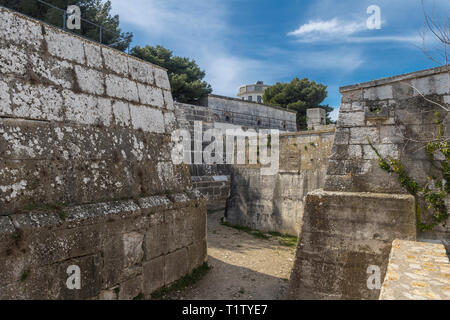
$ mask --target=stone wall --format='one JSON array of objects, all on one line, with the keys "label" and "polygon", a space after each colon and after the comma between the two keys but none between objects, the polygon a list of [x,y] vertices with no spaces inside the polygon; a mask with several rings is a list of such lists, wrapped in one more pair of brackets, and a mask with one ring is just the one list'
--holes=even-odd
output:
[{"label": "stone wall", "polygon": [[[216,129],[220,130],[225,134],[227,129],[237,129],[241,130],[254,129],[257,131],[264,128],[277,129],[283,132],[295,130],[296,113],[288,110],[216,95],[210,95],[201,101],[203,105],[193,105],[175,102],[175,114],[179,127],[190,131],[191,140],[192,159],[194,159],[194,145],[200,141],[195,141],[194,128],[194,121],[201,122],[203,132],[209,129]],[[199,191],[207,201],[207,207],[212,210],[225,208],[225,205],[230,193],[230,182],[231,166],[226,164],[192,164],[188,165],[192,178],[193,187]],[[201,142],[203,149],[212,142]],[[283,128],[283,123],[291,124]]]},{"label": "stone wall", "polygon": [[274,231],[297,236],[300,232],[304,205],[304,198],[308,192],[323,187],[329,158],[333,142],[334,128],[322,131],[310,131],[280,134],[280,169],[278,174],[266,176],[261,175],[260,165],[233,165],[231,171],[231,193],[227,205],[225,217],[229,223],[246,226],[263,231]]},{"label": "stone wall", "polygon": [[[211,210],[220,209],[224,208],[230,191],[230,167],[224,164],[217,164],[211,165],[203,163],[201,164],[189,164],[188,166],[192,179],[192,185],[207,201],[207,207]],[[214,115],[211,109],[206,107],[180,103],[175,102],[175,114],[179,127],[185,129],[189,130],[191,137],[191,141],[192,159],[194,159],[194,146],[196,142],[194,134],[194,121],[198,121],[202,123],[202,130],[203,132],[209,129],[215,128],[217,124],[214,120]],[[202,148],[209,143],[202,144]]]},{"label": "stone wall", "polygon": [[392,249],[389,258],[386,275],[381,290],[379,300],[450,300],[450,264],[445,247],[441,244],[399,240],[395,240],[392,245]]},{"label": "stone wall", "polygon": [[[396,174],[386,172],[379,167],[378,157],[369,144],[369,140],[383,157],[401,160],[408,174],[421,184],[425,183],[428,177],[436,174],[424,151],[424,142],[434,138],[437,132],[436,111],[444,126],[445,134],[448,135],[448,117],[436,103],[449,107],[450,82],[448,68],[441,67],[341,88],[342,102],[326,178],[324,190],[308,194],[305,206],[302,230],[290,283],[291,298],[342,299],[377,299],[380,291],[376,288],[369,289],[366,282],[368,266],[374,265],[380,268],[382,279],[385,274],[391,244],[394,239],[416,240],[416,224],[415,199],[402,188]],[[419,234],[420,238],[432,238],[448,244],[449,232],[448,224],[436,227],[433,233]]]},{"label": "stone wall", "polygon": [[209,95],[199,102],[213,111],[215,123],[216,122],[228,123],[251,128],[257,128],[276,129],[283,131],[293,132],[297,131],[296,118],[296,112],[282,108],[266,105],[234,98],[227,97],[216,95]]},{"label": "stone wall", "polygon": [[[422,71],[341,88],[342,100],[336,132],[336,137],[329,166],[325,189],[332,191],[346,191],[396,193],[408,193],[400,184],[396,174],[383,171],[378,164],[378,157],[370,146],[368,140],[372,143],[382,156],[386,158],[400,159],[408,174],[422,186],[428,183],[430,177],[437,176],[441,173],[431,164],[424,147],[427,141],[434,139],[438,132],[437,120],[442,122],[446,137],[450,135],[450,121],[444,109],[429,101],[433,101],[449,108],[450,102],[450,75],[447,66]],[[433,232],[420,233],[418,238],[443,240],[450,247],[450,218],[446,225],[437,226]],[[426,223],[431,221],[430,213],[424,213],[423,219]],[[436,112],[440,113],[436,119]]]},{"label": "stone wall", "polygon": [[345,192],[335,192],[317,190],[310,193],[306,196],[302,228],[297,249],[295,261],[290,280],[290,298],[298,299],[378,299],[380,290],[367,288],[368,270],[369,266],[377,266],[381,270],[381,280],[385,275],[392,239],[399,238],[410,240],[416,240],[416,229],[414,213],[414,198],[409,195]]},{"label": "stone wall", "polygon": [[[206,212],[204,204],[191,189],[191,179],[186,166],[173,164],[171,158],[171,133],[176,127],[173,102],[166,70],[0,7],[0,189],[0,298],[53,299],[132,298],[142,293],[148,296],[152,291],[181,277],[206,260]],[[81,290],[67,290],[67,265],[78,265],[82,271]]]},{"label": "stone wall", "polygon": [[401,160],[411,176],[421,183],[426,182],[427,175],[432,174],[428,158],[422,145],[414,140],[427,141],[437,134],[435,111],[440,111],[439,120],[444,120],[445,127],[448,131],[449,118],[444,119],[446,114],[440,107],[424,99],[420,94],[421,93],[431,100],[448,106],[450,102],[450,88],[449,73],[446,67],[432,69],[404,75],[341,88],[342,99],[336,131],[336,138],[330,163],[326,185],[327,190],[342,191],[386,192],[407,193],[393,176],[380,169],[378,165],[378,157],[370,147],[367,138],[371,141],[383,157],[390,157]]}]

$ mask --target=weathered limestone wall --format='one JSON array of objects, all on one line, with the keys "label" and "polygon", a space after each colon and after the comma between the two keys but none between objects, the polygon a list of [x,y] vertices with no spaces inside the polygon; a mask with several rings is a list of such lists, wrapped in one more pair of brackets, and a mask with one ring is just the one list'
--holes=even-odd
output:
[{"label": "weathered limestone wall", "polygon": [[367,287],[368,267],[372,265],[380,267],[382,280],[384,277],[392,239],[399,238],[411,240],[415,240],[416,230],[414,211],[414,198],[409,195],[345,192],[337,192],[317,190],[308,194],[305,201],[305,208],[302,228],[296,254],[296,258],[290,280],[290,297],[294,299],[378,299],[380,290],[372,290]]},{"label": "weathered limestone wall", "polygon": [[301,228],[304,205],[304,198],[308,192],[323,187],[334,135],[334,128],[326,130],[289,133],[280,135],[280,169],[278,174],[267,176],[261,175],[261,165],[233,165],[231,172],[231,193],[227,202],[226,217],[227,221],[232,224],[241,225],[264,231],[274,231],[298,236]]},{"label": "weathered limestone wall", "polygon": [[[192,178],[192,185],[207,201],[207,207],[212,210],[224,208],[230,191],[230,167],[224,164],[216,164],[212,165],[203,163],[201,164],[192,164],[188,165]],[[175,102],[175,114],[179,128],[185,129],[189,130],[191,138],[191,150],[194,150],[195,141],[194,128],[194,121],[201,121],[203,132],[209,129],[215,128],[216,124],[213,111],[208,107],[179,103]],[[202,143],[202,149],[209,144],[210,142]],[[192,151],[191,159],[194,159],[194,151]]]},{"label": "weathered limestone wall", "polygon": [[[157,288],[172,282],[202,263],[206,258],[206,210],[203,204],[192,191],[188,168],[172,164],[170,135],[177,124],[166,70],[0,7],[0,273],[0,298],[44,298],[60,299],[69,298],[132,298],[141,293],[148,295]],[[65,284],[67,279],[66,267],[73,264],[80,266],[82,275],[82,290],[68,290]]]},{"label": "weathered limestone wall", "polygon": [[[178,194],[171,196],[156,196],[141,198],[137,200],[123,200],[30,212],[0,217],[0,299],[132,299],[142,294],[147,297],[158,288],[171,283],[190,272],[205,261],[207,247],[205,235],[206,229],[205,208],[203,203],[189,198],[184,194]],[[79,266],[81,273],[81,290],[69,290],[66,284],[68,277],[67,268],[73,265]]]},{"label": "weathered limestone wall", "polygon": [[[450,85],[448,69],[444,67],[432,69],[341,88],[342,102],[326,179],[324,190],[308,194],[305,207],[302,230],[290,283],[291,297],[295,299],[309,298],[322,299],[377,299],[380,291],[367,288],[367,268],[373,264],[379,267],[384,279],[390,249],[393,239],[416,240],[415,199],[402,188],[396,175],[380,169],[377,155],[370,147],[368,138],[383,156],[401,160],[411,177],[423,184],[428,176],[433,176],[434,171],[423,149],[423,144],[414,141],[429,141],[437,132],[435,112],[440,111],[439,115],[448,136],[448,121],[441,108],[429,100],[449,106]],[[449,238],[448,227],[440,226],[424,237],[438,239],[445,243]]]},{"label": "weathered limestone wall", "polygon": [[379,299],[382,300],[450,300],[450,264],[445,247],[441,244],[398,240],[394,240],[388,263],[386,276],[383,283]]},{"label": "weathered limestone wall", "polygon": [[[400,160],[409,175],[421,185],[427,184],[429,177],[438,176],[440,171],[431,164],[423,144],[437,136],[438,130],[436,112],[440,113],[437,120],[442,121],[446,136],[450,135],[450,120],[444,110],[431,101],[450,107],[450,75],[447,67],[440,67],[404,75],[341,88],[342,100],[335,140],[324,189],[332,191],[346,191],[396,193],[408,193],[400,184],[395,173],[389,174],[378,166],[378,157],[369,145],[367,138],[371,141],[382,156]],[[444,240],[450,248],[450,218],[446,225],[436,227],[433,232],[419,233],[419,238]],[[423,221],[428,222],[432,221],[430,215],[424,214]],[[421,94],[430,100],[426,101]]]},{"label": "weathered limestone wall", "polygon": [[[203,134],[208,129],[218,129],[225,135],[227,129],[237,129],[241,130],[253,129],[257,131],[263,128],[277,129],[283,132],[295,130],[296,113],[285,109],[244,101],[237,99],[213,95],[209,95],[201,101],[203,105],[193,105],[175,102],[175,114],[179,128],[190,130],[191,140],[192,159],[194,159],[194,144],[201,143],[203,149],[211,143],[210,141],[196,141],[194,133],[194,121],[201,122]],[[193,187],[198,190],[207,201],[207,207],[212,210],[225,208],[226,202],[230,194],[230,182],[231,166],[226,164],[224,160],[224,164],[191,164],[188,166],[191,173]],[[289,124],[284,127],[283,124]]]},{"label": "weathered limestone wall", "polygon": [[293,132],[297,131],[296,120],[296,112],[282,108],[266,105],[234,98],[227,97],[216,95],[209,95],[201,100],[201,104],[211,109],[214,115],[214,121],[218,122],[227,123],[253,128],[267,128],[276,129],[283,131]]},{"label": "weathered limestone wall", "polygon": [[438,106],[425,100],[413,87],[418,90],[429,99],[438,103],[448,106],[450,102],[450,88],[449,71],[445,66],[404,75],[341,88],[342,100],[336,132],[336,137],[327,177],[326,189],[336,191],[381,192],[388,192],[407,193],[393,176],[380,169],[378,165],[378,157],[370,147],[367,138],[371,141],[383,157],[390,157],[401,160],[411,176],[421,183],[425,182],[428,174],[432,173],[427,155],[422,145],[413,140],[421,140],[427,141],[437,135],[437,130],[435,112],[440,112],[439,120],[443,120],[448,130],[449,119],[444,120],[445,112]]}]

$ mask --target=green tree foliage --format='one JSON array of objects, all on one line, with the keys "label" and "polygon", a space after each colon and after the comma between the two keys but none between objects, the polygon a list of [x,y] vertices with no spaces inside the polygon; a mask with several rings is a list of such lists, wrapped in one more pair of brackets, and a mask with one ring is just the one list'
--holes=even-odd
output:
[{"label": "green tree foliage", "polygon": [[131,50],[131,54],[139,58],[163,67],[167,69],[168,73],[174,100],[185,103],[194,103],[203,97],[212,92],[211,86],[202,79],[205,77],[205,72],[201,70],[194,60],[190,60],[189,58],[173,56],[171,51],[159,45],[155,47],[146,45],[148,46],[142,47],[136,46]]},{"label": "green tree foliage", "polygon": [[[119,15],[112,16],[110,12],[111,10],[111,2],[99,0],[44,0],[49,4],[65,10],[70,5],[76,5],[80,7],[82,18],[102,26],[103,30],[102,35],[102,43],[109,45],[122,51],[127,49],[132,40],[133,34],[128,32],[123,33],[119,27]],[[50,7],[35,0],[0,0],[0,5],[4,6],[59,27],[63,27],[63,16],[61,11]],[[100,33],[98,27],[86,22],[82,21],[81,26],[81,30],[70,30],[74,32],[96,41],[100,41]]]},{"label": "green tree foliage", "polygon": [[263,99],[265,104],[276,106],[297,111],[297,127],[302,130],[307,128],[306,110],[310,108],[315,108],[319,107],[325,109],[327,112],[327,123],[331,123],[331,119],[329,117],[329,113],[334,109],[326,105],[319,105],[327,96],[327,86],[310,81],[306,78],[303,79],[295,78],[289,83],[277,83],[273,86],[265,90]]}]

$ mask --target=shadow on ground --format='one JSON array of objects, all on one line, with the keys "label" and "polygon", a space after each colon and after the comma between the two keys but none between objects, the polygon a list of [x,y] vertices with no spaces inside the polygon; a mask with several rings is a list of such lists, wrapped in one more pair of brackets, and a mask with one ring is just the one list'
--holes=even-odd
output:
[{"label": "shadow on ground", "polygon": [[172,293],[170,299],[183,299],[204,300],[208,299],[215,300],[241,300],[252,299],[261,300],[286,299],[288,279],[280,278],[257,272],[248,268],[232,265],[209,256],[208,262],[212,268],[208,272],[202,279],[192,286],[181,291]]},{"label": "shadow on ground", "polygon": [[193,285],[170,295],[171,299],[193,299],[202,300],[206,299],[221,300],[258,299],[263,300],[287,298],[288,281],[293,263],[295,248],[282,246],[276,239],[261,239],[242,231],[222,225],[219,221],[224,212],[218,212],[208,215],[208,263],[212,268],[203,278]]}]

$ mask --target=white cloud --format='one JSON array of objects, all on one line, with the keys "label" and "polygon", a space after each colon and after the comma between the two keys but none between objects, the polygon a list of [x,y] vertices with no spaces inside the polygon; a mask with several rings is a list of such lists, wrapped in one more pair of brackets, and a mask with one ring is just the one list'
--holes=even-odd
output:
[{"label": "white cloud", "polygon": [[334,17],[333,19],[324,21],[322,20],[314,20],[302,25],[297,29],[287,34],[289,36],[293,36],[298,37],[298,42],[306,43],[321,42],[336,42],[359,43],[384,42],[404,42],[416,44],[421,43],[422,39],[416,31],[417,36],[413,34],[407,35],[390,35],[356,36],[355,34],[368,30],[365,22],[347,22]]},{"label": "white cloud", "polygon": [[329,115],[331,119],[331,120],[336,121],[338,120],[339,111],[340,107],[335,107],[331,113],[330,111],[330,115]]},{"label": "white cloud", "polygon": [[289,36],[305,36],[307,37],[313,35],[313,36],[330,35],[347,36],[366,29],[365,23],[361,22],[349,22],[341,21],[336,18],[326,21],[320,20],[310,21],[306,24],[302,25],[297,29],[293,31],[288,33]]}]

